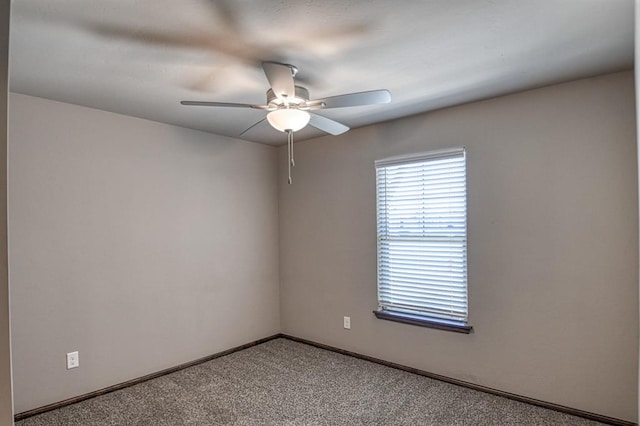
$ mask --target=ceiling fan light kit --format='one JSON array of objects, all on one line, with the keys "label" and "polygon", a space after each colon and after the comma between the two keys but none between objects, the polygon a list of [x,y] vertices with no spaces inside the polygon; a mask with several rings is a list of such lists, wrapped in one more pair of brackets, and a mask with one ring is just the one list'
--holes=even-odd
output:
[{"label": "ceiling fan light kit", "polygon": [[[294,65],[271,62],[263,62],[262,67],[271,87],[267,92],[267,105],[259,105],[221,102],[187,101],[181,101],[181,105],[199,106],[234,107],[260,109],[268,111],[266,120],[276,130],[287,133],[288,155],[289,170],[288,183],[291,184],[291,169],[294,165],[293,154],[293,133],[298,131],[309,125],[332,135],[338,135],[350,130],[348,126],[310,111],[333,108],[360,106],[387,103],[391,101],[391,96],[388,90],[378,90],[346,94],[311,101],[307,88],[295,85],[294,78],[298,70]],[[265,120],[263,119],[248,128],[242,134]]]},{"label": "ceiling fan light kit", "polygon": [[281,132],[291,131],[296,132],[307,126],[310,120],[310,114],[307,112],[299,109],[291,108],[287,108],[285,109],[279,109],[272,111],[267,114],[267,119],[270,125]]}]

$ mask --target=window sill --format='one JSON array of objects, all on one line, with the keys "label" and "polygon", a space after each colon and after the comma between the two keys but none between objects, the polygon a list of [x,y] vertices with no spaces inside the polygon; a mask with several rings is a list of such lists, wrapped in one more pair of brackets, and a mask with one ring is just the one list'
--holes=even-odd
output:
[{"label": "window sill", "polygon": [[470,334],[473,330],[473,326],[458,322],[424,317],[408,314],[389,311],[376,310],[372,312],[379,319],[387,320],[397,322],[424,327],[467,334]]}]

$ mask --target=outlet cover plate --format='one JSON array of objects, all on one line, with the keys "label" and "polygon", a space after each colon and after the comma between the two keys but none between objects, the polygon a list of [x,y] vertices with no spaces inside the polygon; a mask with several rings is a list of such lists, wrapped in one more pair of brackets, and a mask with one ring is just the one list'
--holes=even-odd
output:
[{"label": "outlet cover plate", "polygon": [[66,357],[67,361],[67,369],[70,369],[79,367],[79,352],[77,351],[73,351],[75,352],[67,353]]}]

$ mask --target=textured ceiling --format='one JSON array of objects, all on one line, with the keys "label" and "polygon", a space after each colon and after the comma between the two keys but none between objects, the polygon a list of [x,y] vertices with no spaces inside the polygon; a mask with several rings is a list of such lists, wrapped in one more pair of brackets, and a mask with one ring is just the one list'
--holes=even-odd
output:
[{"label": "textured ceiling", "polygon": [[[392,104],[321,111],[323,115],[354,127],[549,84],[632,68],[634,0],[328,0],[324,1],[256,0],[12,0],[10,88],[16,92],[115,112],[234,137],[264,117],[264,111],[232,108],[181,107],[180,100],[264,103],[268,84],[259,64],[266,60],[295,64],[299,68],[298,83],[308,88],[312,98],[383,88],[391,90]],[[241,136],[244,140],[283,145],[286,137],[264,123]],[[297,140],[323,135],[309,126],[296,136]]]}]

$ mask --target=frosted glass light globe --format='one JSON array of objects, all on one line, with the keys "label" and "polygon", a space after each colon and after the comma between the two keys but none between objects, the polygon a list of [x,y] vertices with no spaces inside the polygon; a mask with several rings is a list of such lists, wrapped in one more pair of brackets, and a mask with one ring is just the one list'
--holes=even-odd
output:
[{"label": "frosted glass light globe", "polygon": [[279,109],[271,112],[267,115],[267,119],[271,126],[282,132],[289,130],[295,132],[299,131],[309,123],[310,117],[309,113],[298,109],[288,108],[284,109]]}]

